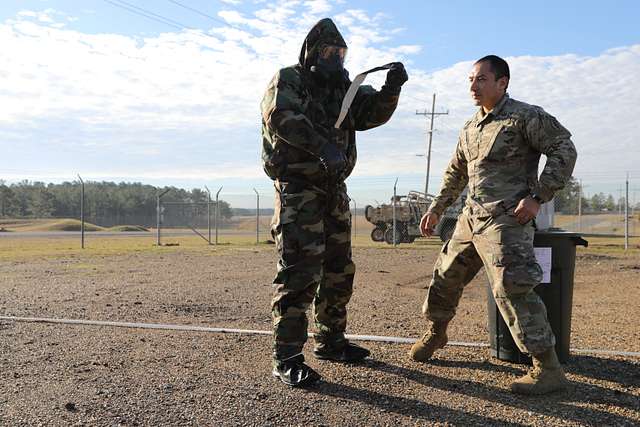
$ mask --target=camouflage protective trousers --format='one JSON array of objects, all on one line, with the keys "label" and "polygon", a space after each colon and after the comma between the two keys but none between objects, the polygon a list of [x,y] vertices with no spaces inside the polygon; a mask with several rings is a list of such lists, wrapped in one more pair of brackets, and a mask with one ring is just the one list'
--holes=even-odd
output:
[{"label": "camouflage protective trousers", "polygon": [[435,265],[433,275],[423,307],[423,312],[431,321],[448,321],[454,317],[463,289],[474,277],[479,270],[484,265],[497,306],[519,349],[524,353],[538,354],[555,345],[555,338],[547,318],[546,308],[542,300],[533,290],[542,280],[542,269],[536,261],[533,246],[534,228],[532,223],[520,225],[514,215],[504,214],[494,217],[486,216],[482,217],[474,216],[466,210],[459,217],[452,238],[443,246]]},{"label": "camouflage protective trousers", "polygon": [[276,207],[271,230],[279,255],[277,274],[274,280],[274,293],[272,303],[272,312],[274,332],[274,359],[283,360],[300,353],[307,339],[307,322],[306,310],[313,302],[313,318],[316,331],[315,341],[319,345],[337,343],[344,340],[347,319],[346,306],[351,297],[355,272],[351,249],[351,216],[345,183],[340,183],[328,192],[323,191],[306,184],[276,181]]}]

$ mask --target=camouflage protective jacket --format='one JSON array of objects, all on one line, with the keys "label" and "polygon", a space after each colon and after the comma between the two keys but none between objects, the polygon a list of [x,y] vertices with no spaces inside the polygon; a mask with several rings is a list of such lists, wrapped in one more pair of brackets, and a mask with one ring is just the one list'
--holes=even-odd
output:
[{"label": "camouflage protective jacket", "polygon": [[355,131],[369,129],[382,125],[390,119],[397,105],[400,89],[383,86],[379,92],[370,86],[361,86],[340,129],[334,128],[344,96],[350,84],[347,72],[332,81],[324,80],[312,71],[319,51],[326,44],[346,47],[346,43],[331,19],[323,19],[314,26],[306,37],[300,53],[298,64],[281,69],[272,79],[261,102],[262,122],[262,157],[264,170],[271,179],[306,182],[324,187],[329,183],[330,177],[319,158],[325,144],[333,144],[346,155],[346,167],[332,178],[337,181],[342,181],[348,177],[354,168],[357,154],[356,149]]},{"label": "camouflage protective jacket", "polygon": [[[485,115],[481,109],[466,123],[461,131],[454,154],[444,174],[442,187],[428,210],[441,216],[445,209],[455,201],[466,185],[468,185],[467,205],[474,214],[496,216],[513,210],[522,198],[534,193],[546,202],[552,199],[555,192],[563,188],[570,178],[576,161],[577,155],[570,133],[552,116],[539,107],[512,99],[506,93],[499,103]],[[541,154],[546,155],[547,159],[544,169],[538,179],[538,165]]]}]

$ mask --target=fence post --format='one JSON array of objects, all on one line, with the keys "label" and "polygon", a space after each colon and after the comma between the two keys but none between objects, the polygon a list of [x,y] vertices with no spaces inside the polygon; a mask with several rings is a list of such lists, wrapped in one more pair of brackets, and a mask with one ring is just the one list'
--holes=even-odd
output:
[{"label": "fence post", "polygon": [[222,185],[217,192],[216,195],[216,202],[215,223],[215,245],[218,245],[219,225],[219,219],[220,215],[219,214],[220,210],[219,203],[219,195],[223,187]]},{"label": "fence post", "polygon": [[582,233],[582,198],[583,192],[582,179],[580,179],[579,184],[578,205],[578,231]]},{"label": "fence post", "polygon": [[156,213],[157,215],[157,227],[156,232],[157,236],[157,243],[156,243],[158,247],[161,246],[161,214],[162,216],[161,207],[161,197],[167,193],[171,189],[167,189],[163,192],[158,194],[157,197]]},{"label": "fence post", "polygon": [[353,201],[354,207],[354,211],[352,225],[353,231],[353,236],[352,240],[356,240],[355,239],[357,235],[357,207],[356,200],[354,199],[350,199]]},{"label": "fence post", "polygon": [[259,234],[260,216],[259,209],[260,211],[260,206],[259,199],[260,199],[258,191],[254,188],[253,189],[256,194],[256,244],[259,244]]},{"label": "fence post", "polygon": [[625,207],[624,211],[625,215],[625,250],[628,250],[629,246],[629,173],[627,172],[626,180],[625,185],[626,185],[625,200]]},{"label": "fence post", "polygon": [[84,182],[79,174],[78,173],[78,177],[81,183],[81,203],[80,207],[81,231],[81,248],[84,249],[84,237],[85,229],[84,208],[85,199],[84,192]]},{"label": "fence post", "polygon": [[393,246],[395,247],[397,246],[396,229],[396,205],[397,185],[398,179],[397,177],[394,184],[393,201],[392,207],[393,225]]},{"label": "fence post", "polygon": [[211,245],[211,216],[210,212],[211,204],[211,195],[210,191],[206,185],[205,184],[205,188],[206,190],[208,195],[207,210],[207,218],[208,238],[208,244]]}]

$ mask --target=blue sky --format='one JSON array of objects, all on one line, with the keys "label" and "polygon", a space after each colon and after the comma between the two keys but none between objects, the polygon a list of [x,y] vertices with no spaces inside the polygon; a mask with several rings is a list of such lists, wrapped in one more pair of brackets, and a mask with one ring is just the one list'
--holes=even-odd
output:
[{"label": "blue sky", "polygon": [[[374,13],[387,13],[391,26],[405,28],[394,40],[402,44],[420,44],[424,46],[424,54],[413,59],[416,65],[428,70],[443,68],[455,63],[482,56],[490,51],[506,56],[534,55],[541,56],[571,53],[586,55],[594,55],[612,47],[626,46],[640,41],[637,24],[640,13],[640,2],[633,0],[615,0],[611,2],[566,0],[560,1],[543,0],[532,3],[505,1],[480,2],[476,1],[401,1],[391,2],[387,0],[357,0],[338,5],[342,9],[359,9]],[[51,8],[79,18],[67,27],[88,33],[113,33],[131,35],[156,35],[174,28],[145,18],[101,0],[21,0],[0,2],[0,20],[12,19],[20,10],[40,10]],[[127,2],[174,20],[189,27],[205,30],[218,23],[166,0],[127,0]],[[261,8],[263,2],[244,1],[236,5],[215,0],[179,0],[183,4],[217,18],[217,13],[231,8],[249,14]]]},{"label": "blue sky", "polygon": [[[134,5],[175,21],[172,25],[161,24],[101,0],[28,0],[0,2],[0,104],[5,106],[0,113],[0,178],[11,182],[23,179],[50,181],[72,180],[78,172],[86,179],[142,182],[186,187],[225,186],[229,192],[251,195],[253,187],[269,193],[270,183],[262,174],[259,163],[259,99],[271,75],[280,67],[295,62],[300,44],[309,26],[320,17],[333,16],[351,45],[347,65],[352,73],[399,58],[406,63],[411,77],[394,118],[385,127],[359,134],[359,164],[349,182],[353,197],[365,202],[387,199],[396,176],[400,176],[399,191],[423,188],[424,154],[426,121],[414,111],[427,108],[433,92],[438,93],[438,110],[448,109],[451,114],[436,120],[430,192],[435,192],[462,123],[475,110],[467,96],[466,75],[472,61],[490,52],[506,57],[512,66],[511,94],[518,99],[543,106],[571,130],[581,155],[575,175],[588,183],[587,191],[617,192],[627,170],[640,188],[640,151],[635,140],[635,122],[640,112],[640,33],[637,29],[640,1],[589,2],[565,1],[526,3],[494,1],[488,6],[469,1],[244,1],[175,0],[214,17],[213,21],[167,0],[109,0],[116,3]],[[369,83],[378,86],[384,75],[373,75]]]}]

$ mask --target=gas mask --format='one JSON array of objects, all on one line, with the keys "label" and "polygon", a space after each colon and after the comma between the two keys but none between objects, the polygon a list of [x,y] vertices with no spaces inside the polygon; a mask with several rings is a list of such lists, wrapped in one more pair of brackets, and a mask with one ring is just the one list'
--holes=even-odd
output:
[{"label": "gas mask", "polygon": [[344,62],[347,51],[346,47],[330,45],[325,45],[319,50],[316,65],[311,68],[312,72],[320,73],[326,80],[334,76],[338,76],[342,75]]}]

